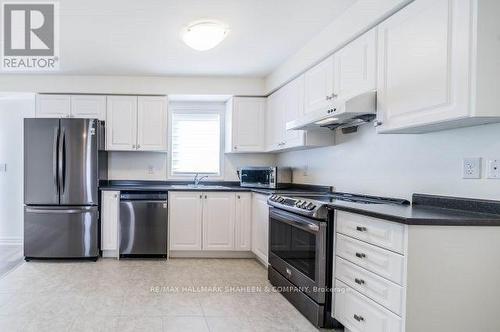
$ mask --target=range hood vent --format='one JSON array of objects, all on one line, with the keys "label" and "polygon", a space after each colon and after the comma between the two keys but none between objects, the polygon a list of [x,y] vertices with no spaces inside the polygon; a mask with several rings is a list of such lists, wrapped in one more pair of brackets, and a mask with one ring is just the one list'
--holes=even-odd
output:
[{"label": "range hood vent", "polygon": [[310,112],[295,120],[286,123],[286,130],[316,130],[326,128],[332,130],[339,128],[348,129],[343,132],[354,132],[359,125],[369,122],[375,118],[376,114],[376,91],[369,91],[358,95],[344,99],[335,99],[328,107],[316,111]]}]

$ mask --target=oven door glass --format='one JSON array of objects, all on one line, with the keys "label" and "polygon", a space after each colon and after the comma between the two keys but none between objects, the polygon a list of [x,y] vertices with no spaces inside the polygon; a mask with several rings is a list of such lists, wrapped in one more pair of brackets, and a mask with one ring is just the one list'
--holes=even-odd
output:
[{"label": "oven door glass", "polygon": [[316,281],[316,272],[318,268],[317,263],[317,252],[316,247],[317,243],[317,230],[314,230],[314,225],[304,219],[301,224],[301,220],[292,220],[290,215],[288,222],[281,214],[273,213],[270,216],[270,251],[288,264],[294,267],[310,279]]},{"label": "oven door glass", "polygon": [[241,170],[241,180],[243,183],[252,184],[264,185],[266,186],[270,185],[271,181],[271,175],[272,171],[270,170],[243,170],[245,169]]}]

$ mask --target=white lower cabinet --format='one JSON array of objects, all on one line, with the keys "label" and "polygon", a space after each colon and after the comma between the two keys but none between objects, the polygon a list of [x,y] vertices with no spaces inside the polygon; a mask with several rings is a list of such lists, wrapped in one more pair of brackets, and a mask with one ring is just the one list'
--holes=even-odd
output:
[{"label": "white lower cabinet", "polygon": [[169,192],[168,198],[169,206],[169,246],[170,250],[202,250],[202,223],[203,201],[203,192]]},{"label": "white lower cabinet", "polygon": [[352,332],[402,332],[402,319],[368,298],[362,295],[345,284],[337,280],[336,285],[339,290],[335,295],[334,301],[335,305],[335,316],[344,326]]},{"label": "white lower cabinet", "polygon": [[102,191],[101,200],[101,248],[104,257],[111,257],[109,256],[117,257],[118,255],[119,244],[118,240],[119,236],[119,215],[120,193],[119,191]]},{"label": "white lower cabinet", "polygon": [[351,332],[404,332],[404,315],[406,311],[406,278],[407,238],[408,228],[404,225],[386,221],[371,217],[336,210],[335,215],[336,227],[335,247],[334,280],[337,291],[333,293],[334,312],[333,316]]},{"label": "white lower cabinet", "polygon": [[251,193],[221,192],[169,192],[169,249],[175,251],[249,251],[251,247]]},{"label": "white lower cabinet", "polygon": [[202,228],[203,226],[203,250],[234,250],[235,226],[235,193],[217,192],[209,192],[204,194],[203,199]]},{"label": "white lower cabinet", "polygon": [[268,196],[263,194],[259,194],[253,193],[252,206],[252,251],[260,260],[266,264],[268,263],[268,253],[269,219],[269,208],[267,204],[267,200]]},{"label": "white lower cabinet", "polygon": [[235,249],[242,251],[250,251],[252,246],[251,247],[252,239],[251,231],[252,225],[252,193],[236,193],[235,206],[236,217],[235,220]]}]

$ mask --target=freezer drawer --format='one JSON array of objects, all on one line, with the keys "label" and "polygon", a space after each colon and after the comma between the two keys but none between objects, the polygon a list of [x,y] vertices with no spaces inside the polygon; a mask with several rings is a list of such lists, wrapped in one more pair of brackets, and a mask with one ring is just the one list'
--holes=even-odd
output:
[{"label": "freezer drawer", "polygon": [[64,206],[52,206],[36,207],[26,206],[24,214],[24,256],[28,258],[89,258],[98,256],[98,210],[97,206],[82,207]]},{"label": "freezer drawer", "polygon": [[167,252],[167,228],[168,212],[166,200],[122,200],[120,203],[120,245],[119,249],[120,255],[153,255],[166,256]]}]

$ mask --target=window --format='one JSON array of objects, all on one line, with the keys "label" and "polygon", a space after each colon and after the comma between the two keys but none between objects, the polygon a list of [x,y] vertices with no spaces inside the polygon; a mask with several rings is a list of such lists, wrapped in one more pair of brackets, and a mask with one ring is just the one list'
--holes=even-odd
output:
[{"label": "window", "polygon": [[221,150],[222,135],[221,131],[223,120],[223,108],[210,105],[205,105],[191,106],[183,105],[183,107],[172,107],[171,120],[171,150],[170,172],[172,176],[190,176],[196,173],[221,176],[221,163],[222,165]]}]

